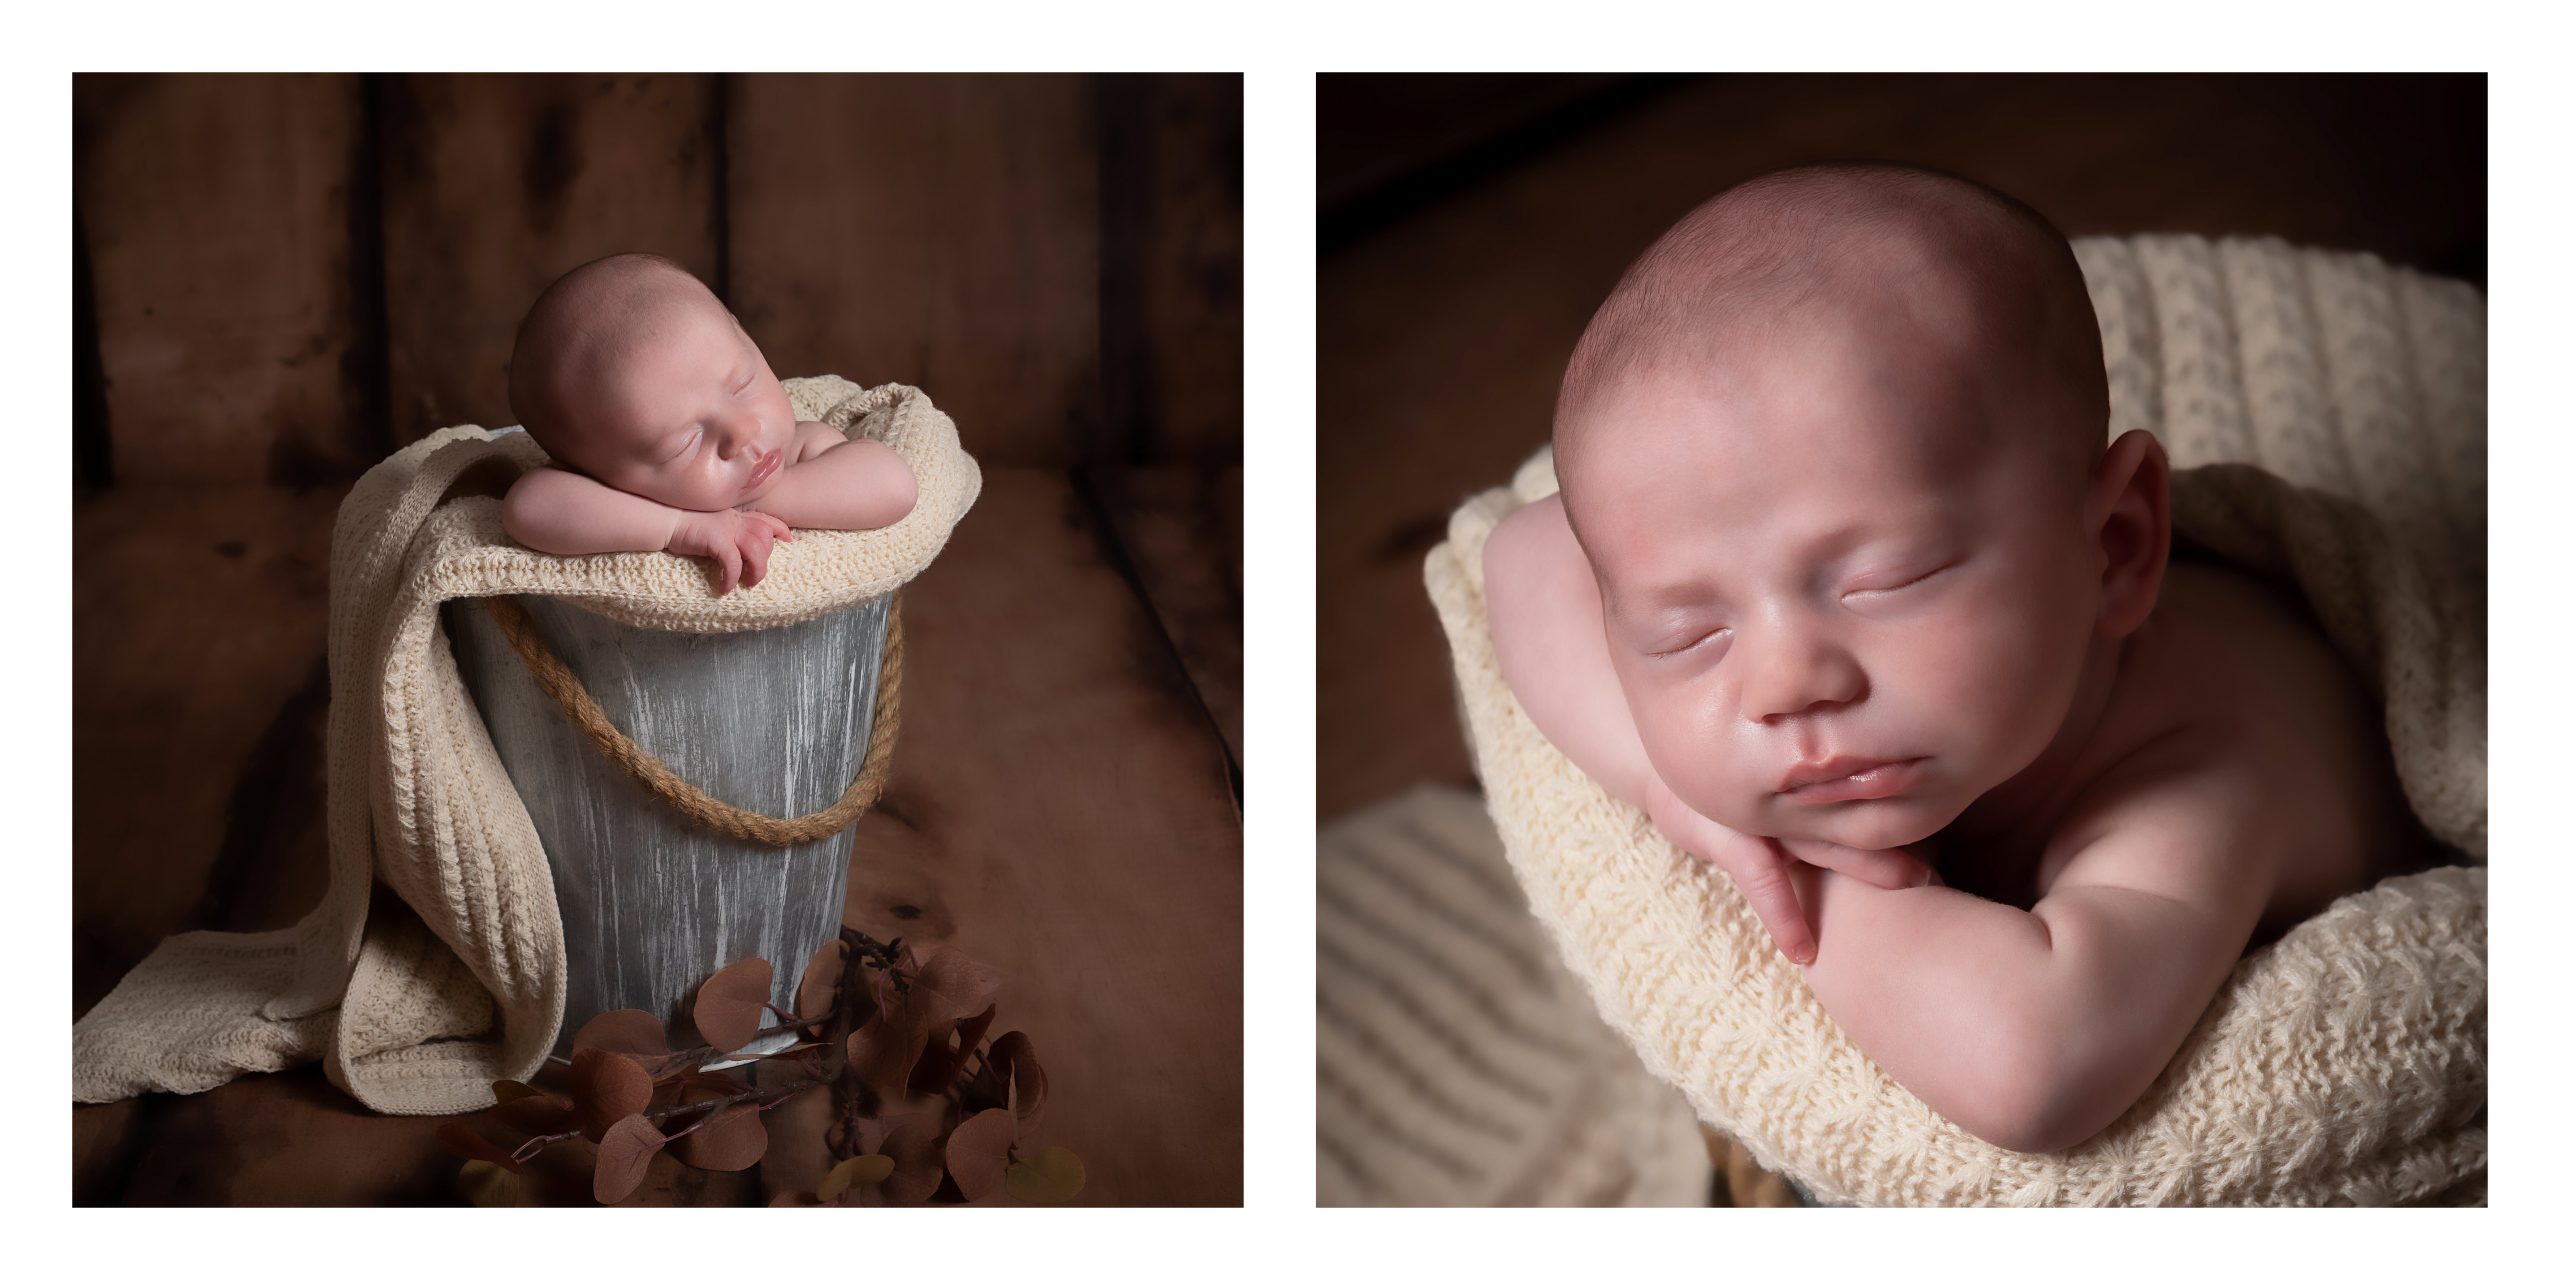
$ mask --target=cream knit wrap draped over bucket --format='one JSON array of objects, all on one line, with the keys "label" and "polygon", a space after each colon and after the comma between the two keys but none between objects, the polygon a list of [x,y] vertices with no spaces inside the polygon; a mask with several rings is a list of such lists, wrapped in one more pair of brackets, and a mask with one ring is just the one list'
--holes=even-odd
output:
[{"label": "cream knit wrap draped over bucket", "polygon": [[2298,586],[2326,631],[2379,697],[2396,766],[2415,813],[2461,860],[2352,895],[2245,958],[2155,1085],[2118,1122],[2078,1149],[2044,1156],[2005,1152],[1958,1130],[1880,1072],[1823,1011],[1723,873],[1675,850],[1637,808],[1611,799],[1538,734],[1500,677],[1484,621],[1480,553],[1500,517],[1556,490],[1550,457],[1542,451],[1506,486],[1471,499],[1426,562],[1426,581],[1452,646],[1471,748],[1514,873],[1569,968],[1652,1073],[1682,1088],[1699,1115],[1825,1202],[1896,1205],[2480,1203],[2486,1200],[2486,574],[2485,301],[2476,289],[2351,256],[2272,241],[2140,237],[2075,242],[2102,328],[2116,431],[2143,427],[2161,437],[2175,466],[2172,521],[2179,536]]},{"label": "cream knit wrap draped over bucket", "polygon": [[187,933],[167,939],[74,1027],[74,1101],[101,1103],[148,1091],[201,1092],[240,1075],[322,1060],[328,1077],[377,1112],[448,1114],[487,1106],[492,1079],[529,1077],[551,1049],[563,1018],[567,961],[550,870],[532,824],[459,677],[438,612],[446,599],[523,594],[557,597],[635,627],[708,633],[756,630],[807,621],[897,589],[935,557],[979,492],[980,476],[949,419],[912,387],[864,387],[830,376],[786,381],[797,415],[894,448],[917,478],[917,506],[893,527],[865,532],[806,530],[776,549],[760,585],[717,597],[702,562],[661,552],[556,557],[523,549],[502,530],[498,496],[516,475],[548,459],[526,434],[460,426],[441,430],[372,468],[341,504],[331,542],[327,823],[331,877],[322,903],[294,927],[262,934]]}]

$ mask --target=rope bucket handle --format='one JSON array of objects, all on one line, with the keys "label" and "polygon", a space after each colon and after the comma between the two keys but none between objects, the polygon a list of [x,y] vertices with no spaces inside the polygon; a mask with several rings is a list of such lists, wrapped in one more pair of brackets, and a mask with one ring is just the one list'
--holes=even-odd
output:
[{"label": "rope bucket handle", "polygon": [[866,813],[883,791],[900,722],[899,698],[903,661],[902,601],[893,595],[884,631],[872,726],[863,764],[832,806],[794,818],[775,818],[726,803],[693,786],[615,727],[580,680],[539,638],[522,606],[513,597],[491,596],[480,600],[532,677],[587,739],[636,783],[700,827],[736,839],[778,847],[799,845],[835,836]]}]

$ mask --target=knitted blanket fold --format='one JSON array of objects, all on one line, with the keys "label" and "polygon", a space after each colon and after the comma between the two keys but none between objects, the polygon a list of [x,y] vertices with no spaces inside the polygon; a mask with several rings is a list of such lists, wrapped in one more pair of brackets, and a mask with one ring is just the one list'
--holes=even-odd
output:
[{"label": "knitted blanket fold", "polygon": [[438,607],[451,598],[521,594],[559,597],[632,626],[698,632],[750,631],[802,622],[897,589],[931,562],[978,494],[981,478],[949,419],[913,388],[820,377],[785,381],[797,415],[888,444],[912,468],[919,490],[914,510],[893,527],[867,532],[804,530],[775,548],[764,581],[721,598],[702,562],[657,551],[560,558],[519,547],[502,529],[499,497],[514,477],[549,460],[524,432],[444,428],[368,470],[340,506],[331,544],[327,827],[331,880],[319,906],[292,928],[259,934],[185,933],[167,939],[74,1026],[74,1101],[107,1102],[148,1091],[202,1092],[246,1072],[275,1071],[322,1058],[326,1076],[377,1112],[444,1115],[487,1106],[491,1079],[529,1077],[552,1049],[564,1012],[567,956],[548,861],[453,662]]},{"label": "knitted blanket fold", "polygon": [[2116,1124],[2071,1152],[2028,1156],[1987,1145],[1934,1114],[1848,1042],[1772,944],[1726,874],[1673,848],[1637,808],[1609,798],[1539,734],[1499,676],[1484,618],[1480,553],[1496,520],[1556,489],[1550,456],[1542,451],[1505,487],[1470,499],[1426,562],[1426,581],[1451,644],[1471,748],[1515,876],[1602,1014],[1655,1074],[1680,1086],[1701,1117],[1825,1201],[1870,1204],[2276,1204],[2483,1203],[2486,1196],[2485,306],[2477,290],[2353,256],[2258,240],[2143,237],[2074,242],[2101,322],[2116,429],[2151,429],[2182,468],[2171,485],[2177,535],[2297,586],[2345,657],[2379,695],[2394,760],[2416,815],[2464,860],[2352,894],[2244,959],[2159,1079]]}]

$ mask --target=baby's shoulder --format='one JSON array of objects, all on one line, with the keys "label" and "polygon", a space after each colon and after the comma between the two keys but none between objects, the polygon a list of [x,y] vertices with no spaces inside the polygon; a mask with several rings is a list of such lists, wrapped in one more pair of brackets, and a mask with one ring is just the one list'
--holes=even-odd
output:
[{"label": "baby's shoulder", "polygon": [[803,421],[796,424],[786,463],[794,464],[819,455],[849,442],[849,438],[838,428],[817,422]]},{"label": "baby's shoulder", "polygon": [[2154,614],[2128,650],[2119,702],[2154,717],[2153,732],[2186,729],[2231,772],[2254,775],[2353,776],[2371,764],[2383,741],[2372,697],[2337,646],[2324,633],[2297,596],[2270,582],[2216,561],[2174,561]]},{"label": "baby's shoulder", "polygon": [[[2039,890],[2083,876],[2155,876],[2176,883],[2261,893],[2269,922],[2291,918],[2367,883],[2393,842],[2406,839],[2405,813],[2378,711],[2346,659],[2293,597],[2250,575],[2219,564],[2183,561],[2174,564],[2157,611],[2129,656],[2114,702],[2129,709],[2112,766],[2093,780],[2046,854]],[[2103,851],[2091,835],[2112,833]]]}]

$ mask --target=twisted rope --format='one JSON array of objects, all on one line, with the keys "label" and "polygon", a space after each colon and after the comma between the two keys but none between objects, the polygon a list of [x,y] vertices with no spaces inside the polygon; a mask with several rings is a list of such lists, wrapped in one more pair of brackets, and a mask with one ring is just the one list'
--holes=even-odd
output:
[{"label": "twisted rope", "polygon": [[902,602],[893,597],[884,633],[871,732],[863,763],[838,800],[827,808],[794,818],[776,818],[733,806],[700,790],[632,741],[610,722],[578,677],[540,640],[522,606],[511,596],[489,596],[480,601],[536,681],[591,743],[636,783],[700,827],[732,838],[779,847],[804,844],[839,834],[871,808],[885,786],[892,750],[900,725],[899,697],[903,662]]}]

